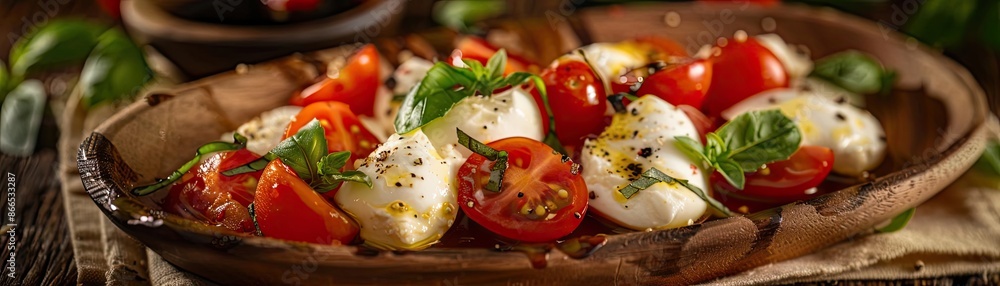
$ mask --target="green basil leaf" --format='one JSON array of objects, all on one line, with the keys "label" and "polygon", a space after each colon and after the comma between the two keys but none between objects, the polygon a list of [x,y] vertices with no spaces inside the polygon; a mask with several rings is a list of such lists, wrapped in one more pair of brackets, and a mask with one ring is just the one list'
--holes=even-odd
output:
[{"label": "green basil leaf", "polygon": [[503,74],[505,70],[507,61],[507,57],[505,49],[499,49],[495,54],[491,56],[487,62],[485,69],[489,77],[494,79],[503,78]]},{"label": "green basil leaf", "polygon": [[776,161],[788,159],[798,148],[801,141],[801,134],[794,122],[777,110],[769,110],[765,111],[751,111],[738,116],[721,127],[716,132],[726,144],[725,158],[733,160],[741,166],[744,171],[750,172],[755,171],[764,164]]},{"label": "green basil leaf", "polygon": [[737,163],[731,160],[723,160],[725,161],[716,162],[713,166],[730,184],[738,189],[743,190],[745,183],[745,178],[744,169]]},{"label": "green basil leaf", "polygon": [[[882,64],[875,59],[863,53],[853,50],[849,50],[832,55],[816,61],[812,75],[827,81],[843,88],[849,91],[860,94],[873,94],[882,91],[885,85],[887,71],[883,68]],[[889,84],[891,88],[891,81]]]},{"label": "green basil leaf", "polygon": [[675,146],[681,151],[691,158],[699,161],[710,162],[712,161],[705,155],[704,147],[698,141],[686,136],[675,136]]},{"label": "green basil leaf", "polygon": [[2,105],[7,93],[7,89],[9,84],[10,77],[5,63],[0,59],[0,105]]},{"label": "green basil leaf", "polygon": [[425,125],[431,121],[443,116],[457,103],[463,99],[474,94],[474,90],[464,87],[470,87],[477,79],[471,70],[453,67],[443,62],[437,62],[428,72],[426,76],[409,92],[403,101],[395,121],[395,126],[397,133],[404,134]]},{"label": "green basil leaf", "polygon": [[34,151],[47,99],[43,83],[37,80],[29,80],[23,82],[4,99],[3,104],[0,109],[0,152],[17,156],[30,156]]},{"label": "green basil leaf", "polygon": [[484,157],[488,160],[494,161],[494,164],[491,169],[490,179],[484,187],[487,190],[494,192],[500,192],[501,190],[504,174],[508,166],[508,153],[505,151],[499,151],[488,146],[472,138],[461,130],[456,128],[457,135],[459,144]]},{"label": "green basil leaf", "polygon": [[340,173],[325,174],[314,180],[311,186],[316,192],[325,193],[337,188],[345,181],[361,183],[366,185],[367,187],[372,188],[373,184],[369,176],[361,171],[347,171]]},{"label": "green basil leaf", "polygon": [[898,215],[892,219],[889,224],[884,227],[876,229],[877,232],[882,233],[889,233],[898,231],[904,228],[908,223],[915,213],[915,208],[911,208]]},{"label": "green basil leaf", "polygon": [[976,170],[995,176],[1000,176],[1000,142],[994,140],[990,140],[985,148],[983,153],[974,166]]},{"label": "green basil leaf", "polygon": [[341,169],[344,167],[350,158],[352,152],[346,151],[342,151],[329,154],[325,156],[318,162],[317,166],[319,170],[319,174],[323,175],[332,174],[339,174]]},{"label": "green basil leaf", "polygon": [[256,215],[255,207],[254,203],[250,203],[248,206],[248,210],[250,217],[251,217],[254,224],[255,230],[255,235],[258,236],[263,236],[257,220]]},{"label": "green basil leaf", "polygon": [[668,184],[675,183],[691,191],[704,201],[711,207],[717,210],[725,216],[731,216],[732,214],[730,210],[696,186],[692,185],[686,180],[677,179],[670,176],[655,168],[650,168],[642,173],[639,178],[635,180],[618,191],[628,200],[637,193],[657,183],[663,182]]},{"label": "green basil leaf", "polygon": [[13,45],[10,56],[11,73],[14,78],[22,78],[29,73],[45,68],[82,62],[91,52],[98,43],[98,37],[108,28],[88,22],[76,20],[55,20],[30,33]]},{"label": "green basil leaf", "polygon": [[131,190],[132,195],[143,196],[151,194],[169,185],[178,180],[186,173],[200,162],[202,156],[216,152],[233,151],[241,149],[245,147],[248,139],[239,133],[234,133],[234,143],[220,141],[208,143],[198,148],[194,157],[164,179],[156,179],[156,183],[148,185],[136,187]]},{"label": "green basil leaf", "polygon": [[110,29],[99,37],[98,44],[87,60],[81,73],[80,84],[82,92],[82,102],[85,107],[90,108],[104,102],[112,101],[130,98],[139,92],[142,88],[153,76],[152,72],[147,65],[141,51],[127,36],[115,29]]},{"label": "green basil leaf", "polygon": [[544,81],[541,77],[527,72],[515,72],[508,75],[505,79],[505,85],[517,86],[525,83],[530,80],[538,91],[538,93],[542,99],[543,105],[548,116],[547,121],[548,119],[549,130],[542,142],[562,154],[567,154],[567,153],[557,136],[554,116],[549,101]]},{"label": "green basil leaf", "polygon": [[281,142],[273,149],[269,153],[274,155],[281,159],[284,164],[293,169],[302,180],[306,182],[310,182],[315,178],[319,177],[319,171],[317,165],[321,158],[328,154],[327,145],[324,130],[317,119],[313,119],[303,127],[295,134]]}]

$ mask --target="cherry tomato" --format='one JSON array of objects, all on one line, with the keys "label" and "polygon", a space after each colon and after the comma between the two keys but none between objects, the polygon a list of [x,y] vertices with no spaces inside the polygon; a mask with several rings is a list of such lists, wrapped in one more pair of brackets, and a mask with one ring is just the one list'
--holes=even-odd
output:
[{"label": "cherry tomato", "polygon": [[379,55],[374,45],[368,44],[362,48],[348,59],[347,64],[333,77],[327,77],[316,83],[294,94],[289,101],[292,105],[305,106],[316,102],[329,101],[336,101],[348,104],[352,112],[359,115],[373,116],[376,91],[379,85]]},{"label": "cherry tomato", "polygon": [[274,11],[287,11],[291,12],[300,11],[311,11],[316,9],[320,5],[320,0],[269,0],[264,2],[268,7],[270,9]]},{"label": "cherry tomato", "polygon": [[264,236],[295,241],[323,244],[347,244],[353,241],[359,231],[359,227],[344,213],[332,205],[306,183],[298,177],[294,171],[282,163],[279,158],[270,162],[265,169],[255,194],[254,209],[257,224]]},{"label": "cherry tomato", "polygon": [[345,167],[349,169],[354,169],[353,164],[355,160],[367,157],[377,146],[380,142],[367,128],[362,125],[358,117],[354,115],[346,104],[338,102],[318,102],[309,105],[302,109],[292,120],[286,129],[282,139],[286,139],[296,133],[304,126],[313,119],[318,119],[324,130],[329,152],[351,151],[351,159]]},{"label": "cherry tomato", "polygon": [[713,121],[707,117],[696,108],[689,105],[678,105],[677,107],[683,111],[693,123],[700,136],[701,142],[706,142],[705,136],[709,132],[715,131],[716,127]]},{"label": "cherry tomato", "polygon": [[665,69],[654,73],[644,79],[636,94],[640,95],[652,94],[674,105],[688,105],[700,108],[705,98],[705,95],[710,88],[712,79],[712,63],[704,59],[694,59],[696,60],[669,66]]},{"label": "cherry tomato", "polygon": [[[607,96],[603,86],[595,74],[586,63],[578,60],[560,60],[543,70],[540,76],[545,83],[550,106],[554,115],[558,139],[569,149],[576,149],[582,145],[587,136],[601,133],[607,124],[604,117],[607,106]],[[541,98],[537,91],[532,91],[543,118],[549,118]],[[547,120],[543,129],[548,133]]]},{"label": "cherry tomato", "polygon": [[767,164],[767,168],[753,173],[746,173],[746,182],[743,190],[739,190],[732,186],[717,172],[713,173],[710,179],[722,202],[735,209],[745,205],[751,208],[748,212],[753,212],[764,208],[776,206],[807,199],[820,195],[818,192],[808,190],[817,186],[826,178],[832,168],[834,160],[833,152],[828,148],[816,146],[802,146],[787,160]]},{"label": "cherry tomato", "polygon": [[103,11],[113,18],[116,19],[120,19],[121,0],[97,0],[98,3]]},{"label": "cherry tomato", "polygon": [[245,149],[235,151],[218,153],[212,156],[200,165],[184,174],[179,182],[171,186],[168,194],[163,204],[163,208],[168,212],[187,218],[241,232],[250,232],[254,231],[247,207],[252,202],[258,180],[262,172],[247,173],[231,176],[220,175],[220,170],[227,170],[256,160],[259,156]]},{"label": "cherry tomato", "polygon": [[711,87],[706,95],[705,104],[702,108],[710,117],[717,117],[725,110],[739,102],[751,96],[766,90],[789,86],[789,78],[782,64],[775,55],[753,38],[748,38],[742,41],[730,38],[725,46],[719,48],[720,52],[714,53],[711,58],[713,63]]},{"label": "cherry tomato", "polygon": [[587,187],[580,175],[574,171],[574,164],[543,143],[523,137],[516,137],[499,140],[488,144],[492,148],[508,152],[508,165],[500,192],[498,193],[484,189],[490,175],[490,168],[495,163],[478,154],[472,154],[460,168],[458,174],[458,201],[464,212],[469,218],[491,231],[505,237],[528,242],[549,242],[565,236],[573,231],[581,223],[588,207]]},{"label": "cherry tomato", "polygon": [[[455,66],[462,64],[462,59],[468,59],[475,60],[485,65],[490,57],[492,57],[499,49],[493,46],[483,39],[475,36],[466,36],[461,38],[457,41],[456,48],[450,56],[450,63]],[[505,67],[504,74],[505,75],[515,72],[531,70],[531,66],[537,66],[530,61],[525,59],[518,55],[507,52],[507,63]]]}]

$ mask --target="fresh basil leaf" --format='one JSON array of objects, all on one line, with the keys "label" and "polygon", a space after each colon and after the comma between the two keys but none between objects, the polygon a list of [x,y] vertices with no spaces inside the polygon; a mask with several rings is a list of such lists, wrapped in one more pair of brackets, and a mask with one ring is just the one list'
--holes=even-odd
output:
[{"label": "fresh basil leaf", "polygon": [[14,44],[10,54],[11,73],[14,78],[22,78],[29,73],[37,71],[42,68],[77,63],[84,61],[98,43],[98,38],[107,28],[90,22],[75,20],[53,20],[53,21],[32,32]]},{"label": "fresh basil leaf", "polygon": [[625,96],[627,93],[621,92],[607,96],[607,99],[615,111],[615,112],[619,114],[623,114],[627,112],[626,106],[624,102]]},{"label": "fresh basil leaf", "polygon": [[257,220],[256,215],[255,207],[254,203],[250,203],[248,206],[248,210],[250,217],[251,217],[254,224],[255,231],[255,235],[258,236],[263,236]]},{"label": "fresh basil leaf", "polygon": [[318,120],[312,119],[295,134],[281,142],[269,152],[281,159],[284,164],[293,169],[302,180],[306,182],[310,182],[319,176],[319,171],[317,165],[321,158],[328,154],[327,145],[324,130]]},{"label": "fresh basil leaf", "polygon": [[686,136],[675,136],[675,146],[681,151],[687,155],[691,158],[706,162],[712,162],[705,154],[703,146],[696,140]]},{"label": "fresh basil leaf", "polygon": [[85,107],[90,108],[104,102],[130,98],[139,92],[142,88],[153,76],[152,72],[147,65],[140,49],[126,36],[116,29],[110,29],[99,37],[97,46],[88,58],[81,73],[80,84],[82,92],[82,102]]},{"label": "fresh basil leaf", "polygon": [[725,216],[732,216],[731,211],[719,202],[710,196],[703,190],[691,184],[686,180],[677,179],[670,176],[655,168],[650,168],[642,173],[639,178],[635,180],[618,191],[628,200],[637,193],[657,183],[663,182],[668,184],[675,183],[691,191],[704,201],[711,207],[717,210]]},{"label": "fresh basil leaf", "polygon": [[882,91],[885,85],[884,83],[887,72],[877,60],[863,53],[853,50],[849,50],[832,55],[816,61],[812,75],[827,81],[843,88],[849,91],[860,94],[873,94]]},{"label": "fresh basil leaf", "polygon": [[505,49],[500,49],[492,55],[487,62],[485,69],[488,74],[490,78],[503,78],[503,74],[505,70],[507,61],[507,57]]},{"label": "fresh basil leaf", "polygon": [[892,219],[889,224],[884,227],[876,229],[877,232],[882,233],[889,233],[898,231],[903,229],[908,223],[915,213],[915,208],[911,208],[898,215]]},{"label": "fresh basil leaf", "polygon": [[270,161],[278,158],[275,154],[271,153],[265,153],[262,157],[241,166],[236,167],[228,170],[224,170],[220,173],[225,176],[232,176],[245,173],[249,173],[259,171],[264,169]]},{"label": "fresh basil leaf", "polygon": [[245,148],[248,139],[239,133],[234,133],[234,143],[218,141],[205,144],[198,148],[194,157],[175,171],[165,178],[161,179],[156,179],[156,183],[148,185],[136,187],[131,190],[132,195],[143,196],[151,194],[171,184],[179,179],[192,168],[200,162],[202,156],[216,152],[233,151]]},{"label": "fresh basil leaf", "polygon": [[7,68],[6,64],[0,59],[0,105],[2,105],[5,98],[6,98],[7,90],[10,78]]},{"label": "fresh basil leaf", "polygon": [[34,152],[47,98],[43,83],[37,80],[29,80],[23,82],[4,99],[3,104],[0,109],[0,152],[16,156],[29,156]]},{"label": "fresh basil leaf", "polygon": [[437,62],[428,72],[426,76],[411,90],[403,101],[395,121],[395,126],[397,133],[402,134],[407,133],[424,125],[435,119],[443,116],[457,103],[463,99],[474,94],[474,90],[466,88],[472,85],[476,78],[471,70],[453,67],[443,62]]},{"label": "fresh basil leaf", "polygon": [[537,89],[539,95],[542,99],[543,105],[548,116],[548,122],[549,130],[542,142],[562,154],[567,154],[567,153],[557,136],[554,116],[549,101],[544,81],[541,77],[527,72],[515,72],[508,75],[505,79],[506,85],[516,86],[524,84],[530,80],[534,84],[534,88]]},{"label": "fresh basil leaf", "polygon": [[713,166],[726,180],[730,184],[738,189],[743,190],[745,183],[745,178],[744,169],[737,163],[731,160],[724,160],[716,162]]},{"label": "fresh basil leaf", "polygon": [[974,166],[976,170],[995,176],[1000,176],[1000,142],[994,140],[990,140],[985,148],[983,153]]},{"label": "fresh basil leaf", "polygon": [[744,171],[750,172],[755,171],[763,165],[771,162],[788,159],[798,148],[801,141],[801,135],[795,123],[778,110],[768,110],[766,111],[753,111],[745,113],[733,119],[714,132],[726,143],[726,149],[725,158],[733,160],[741,166]]},{"label": "fresh basil leaf", "polygon": [[494,192],[500,192],[502,185],[504,174],[508,166],[508,153],[505,151],[499,151],[488,146],[472,138],[467,134],[461,130],[456,128],[457,135],[459,144],[466,147],[475,153],[485,157],[487,160],[494,161],[494,163],[491,169],[490,179],[484,187],[487,190]]},{"label": "fresh basil leaf", "polygon": [[373,183],[368,175],[362,172],[361,171],[350,171],[341,172],[326,174],[319,177],[315,180],[310,185],[316,192],[325,193],[337,188],[345,181],[362,183],[371,188],[373,187]]},{"label": "fresh basil leaf", "polygon": [[319,174],[323,175],[332,174],[339,174],[341,169],[344,167],[350,158],[352,152],[346,151],[342,151],[329,154],[325,156],[318,162],[317,166],[319,170]]}]

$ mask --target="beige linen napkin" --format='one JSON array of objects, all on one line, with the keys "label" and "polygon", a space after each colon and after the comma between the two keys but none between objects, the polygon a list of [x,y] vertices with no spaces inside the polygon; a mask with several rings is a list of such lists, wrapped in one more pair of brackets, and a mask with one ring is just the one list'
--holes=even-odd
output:
[{"label": "beige linen napkin", "polygon": [[[714,280],[709,284],[730,285],[771,284],[853,279],[907,279],[1000,272],[1000,178],[988,178],[971,171],[919,208],[907,228],[895,233],[861,235],[816,253],[790,260],[760,267],[735,275]],[[115,227],[100,211],[83,189],[76,164],[77,149],[82,140],[100,123],[122,106],[106,106],[86,113],[77,106],[78,98],[72,96],[61,113],[60,173],[76,262],[79,272],[78,282],[87,285],[212,285],[199,277],[178,269]]]}]

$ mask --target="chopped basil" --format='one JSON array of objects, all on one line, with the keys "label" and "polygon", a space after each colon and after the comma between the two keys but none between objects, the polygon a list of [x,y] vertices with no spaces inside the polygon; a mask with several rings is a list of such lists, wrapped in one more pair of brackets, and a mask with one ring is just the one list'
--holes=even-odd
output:
[{"label": "chopped basil", "polygon": [[255,207],[254,203],[250,203],[248,206],[248,211],[251,218],[253,222],[255,230],[255,235],[258,236],[263,236],[256,217]]},{"label": "chopped basil", "polygon": [[714,132],[706,134],[706,142],[703,148],[696,140],[683,136],[675,137],[677,146],[685,153],[697,160],[706,162],[723,176],[730,184],[739,189],[743,189],[745,182],[744,172],[754,172],[764,164],[787,159],[798,149],[801,141],[801,133],[793,121],[777,110],[747,112],[731,120]]},{"label": "chopped basil", "polygon": [[161,179],[156,179],[156,183],[149,185],[136,187],[131,190],[132,195],[143,196],[151,194],[162,188],[171,184],[181,178],[183,174],[187,172],[201,161],[201,156],[217,152],[240,150],[246,146],[247,138],[238,133],[234,133],[234,143],[218,141],[205,144],[198,148],[194,157],[178,169],[172,172],[168,177]]},{"label": "chopped basil", "polygon": [[706,193],[701,189],[696,186],[690,184],[687,180],[677,179],[666,174],[655,168],[651,168],[639,175],[641,176],[618,191],[628,200],[641,190],[644,190],[657,183],[663,182],[668,184],[675,183],[689,190],[694,193],[712,207],[725,216],[732,216],[731,211]]},{"label": "chopped basil", "polygon": [[459,144],[484,157],[488,160],[494,161],[494,164],[491,169],[490,179],[484,189],[494,192],[500,192],[504,175],[505,172],[508,166],[508,153],[505,151],[499,151],[488,146],[472,138],[460,129],[456,129]]}]

